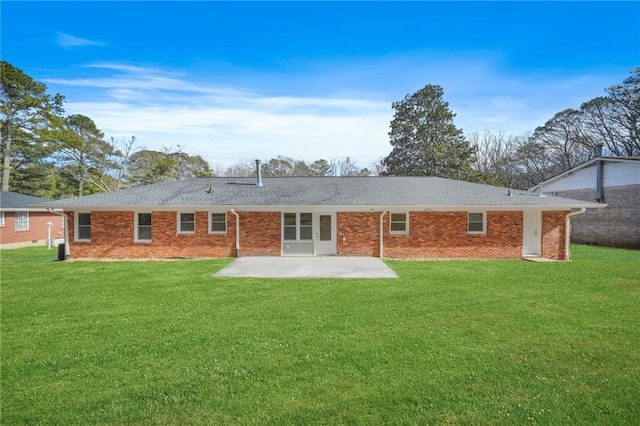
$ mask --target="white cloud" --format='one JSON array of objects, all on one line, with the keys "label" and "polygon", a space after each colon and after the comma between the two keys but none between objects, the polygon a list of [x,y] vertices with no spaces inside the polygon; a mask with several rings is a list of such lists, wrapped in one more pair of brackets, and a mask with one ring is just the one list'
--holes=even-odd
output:
[{"label": "white cloud", "polygon": [[61,32],[57,32],[55,42],[62,47],[67,48],[79,47],[86,46],[103,46],[103,43],[87,39],[82,38]]},{"label": "white cloud", "polygon": [[103,62],[85,66],[102,76],[53,78],[44,81],[63,94],[72,88],[78,93],[73,97],[67,96],[66,113],[80,113],[91,117],[108,136],[136,136],[140,144],[152,149],[181,145],[187,153],[200,155],[212,164],[226,166],[239,161],[257,158],[265,160],[280,155],[311,161],[350,155],[362,168],[391,152],[387,134],[393,113],[391,102],[399,100],[429,83],[440,84],[444,89],[444,98],[457,114],[455,123],[467,133],[486,130],[508,134],[531,132],[562,109],[573,107],[603,93],[604,88],[625,78],[627,70],[609,70],[571,74],[554,71],[515,74],[506,72],[505,59],[495,52],[474,52],[456,57],[438,52],[413,52],[383,58],[355,59],[296,65],[295,71],[276,73],[237,70],[233,75],[199,71],[171,72],[154,68]]}]

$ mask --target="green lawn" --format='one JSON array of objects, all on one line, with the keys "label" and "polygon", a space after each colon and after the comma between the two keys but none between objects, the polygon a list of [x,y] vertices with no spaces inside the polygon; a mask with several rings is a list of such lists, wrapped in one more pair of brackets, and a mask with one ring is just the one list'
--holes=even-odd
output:
[{"label": "green lawn", "polygon": [[57,253],[42,248],[1,251],[1,424],[324,424],[640,424],[640,251],[574,246],[574,262],[539,264],[521,261],[387,262],[401,277],[395,280],[216,279],[211,276],[229,260],[149,262],[52,262]]}]

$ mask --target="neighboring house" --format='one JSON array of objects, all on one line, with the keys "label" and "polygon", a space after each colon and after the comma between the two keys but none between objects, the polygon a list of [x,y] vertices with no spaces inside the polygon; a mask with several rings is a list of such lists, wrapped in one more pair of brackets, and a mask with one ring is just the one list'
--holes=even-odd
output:
[{"label": "neighboring house", "polygon": [[44,203],[47,207],[63,209],[67,216],[71,256],[75,258],[165,258],[313,255],[363,256],[424,259],[441,258],[519,258],[525,256],[559,259],[569,258],[565,229],[571,209],[603,207],[599,204],[554,197],[543,197],[492,186],[431,177],[290,177],[279,178],[194,178]]},{"label": "neighboring house", "polygon": [[64,239],[64,219],[61,212],[51,212],[45,208],[32,206],[45,202],[46,200],[36,197],[10,192],[1,191],[0,196],[0,248],[11,248],[46,244],[49,237],[49,222],[51,226],[51,238],[59,240]]},{"label": "neighboring house", "polygon": [[618,157],[603,157],[601,155],[562,173],[530,189],[533,192],[607,204],[607,208],[589,210],[584,215],[576,216],[572,221],[573,225],[571,238],[573,242],[617,247],[640,248],[640,158]]}]

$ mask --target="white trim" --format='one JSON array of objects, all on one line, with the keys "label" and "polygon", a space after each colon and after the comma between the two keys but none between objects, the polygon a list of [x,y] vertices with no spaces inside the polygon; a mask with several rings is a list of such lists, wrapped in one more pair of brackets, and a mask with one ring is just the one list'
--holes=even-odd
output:
[{"label": "white trim", "polygon": [[[195,234],[196,232],[196,213],[194,210],[193,212],[189,211],[178,211],[177,213],[176,211],[177,221],[177,234]],[[189,214],[193,215],[193,230],[191,231],[183,231],[182,228],[182,224],[181,215],[184,214]],[[185,223],[189,223],[191,222],[187,222]]]},{"label": "white trim", "polygon": [[[148,211],[134,211],[134,242],[139,243],[151,243],[153,240],[153,223],[152,212]],[[151,239],[140,239],[138,235],[139,227],[139,214],[149,214],[151,217],[151,224],[149,227],[151,230]]]},{"label": "white trim", "polygon": [[6,222],[5,213],[4,211],[0,211],[0,227],[4,227],[6,226]]},{"label": "white trim", "polygon": [[90,235],[92,231],[92,213],[90,212],[84,212],[80,211],[80,212],[76,211],[75,213],[74,211],[74,241],[79,242],[91,242],[91,238],[87,239],[79,237],[79,215],[82,214],[88,214],[89,216],[90,222],[89,227]]},{"label": "white trim", "polygon": [[[209,211],[208,213],[207,211],[208,217],[208,233],[210,234],[225,235],[228,233],[228,217],[226,212],[213,211]],[[213,231],[212,228],[213,223],[212,216],[214,214],[223,214],[224,216],[225,231]],[[223,223],[221,222],[216,222],[219,223]]]},{"label": "white trim", "polygon": [[[281,242],[313,242],[314,240],[313,236],[314,228],[314,212],[308,211],[282,211],[281,214],[281,236],[282,234]],[[295,221],[296,239],[285,239],[285,224],[284,215],[287,214],[295,214],[296,223]],[[311,238],[307,239],[302,239],[300,235],[301,226],[301,214],[311,214],[311,225],[304,225],[305,228],[311,228]]]},{"label": "white trim", "polygon": [[[475,210],[477,211],[468,211],[467,214],[467,233],[470,234],[476,234],[474,235],[482,234],[486,234],[487,230],[487,211],[479,211]],[[470,217],[471,214],[481,214],[482,216],[482,231],[471,231],[469,228],[470,222],[471,224]],[[479,223],[477,222],[472,222],[475,223]]]}]

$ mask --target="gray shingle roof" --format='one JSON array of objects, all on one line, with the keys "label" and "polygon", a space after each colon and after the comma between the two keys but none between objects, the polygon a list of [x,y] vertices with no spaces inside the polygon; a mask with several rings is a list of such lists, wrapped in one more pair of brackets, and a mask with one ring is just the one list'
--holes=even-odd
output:
[{"label": "gray shingle roof", "polygon": [[597,203],[554,197],[541,197],[530,193],[487,185],[433,177],[289,177],[285,178],[263,178],[263,187],[256,187],[254,178],[196,178],[131,188],[117,191],[47,202],[42,205],[59,208],[161,206],[352,206],[510,206],[604,207]]},{"label": "gray shingle roof", "polygon": [[32,207],[33,205],[42,203],[46,201],[45,199],[13,192],[0,191],[0,209],[5,211],[8,210],[30,210],[39,209]]}]

